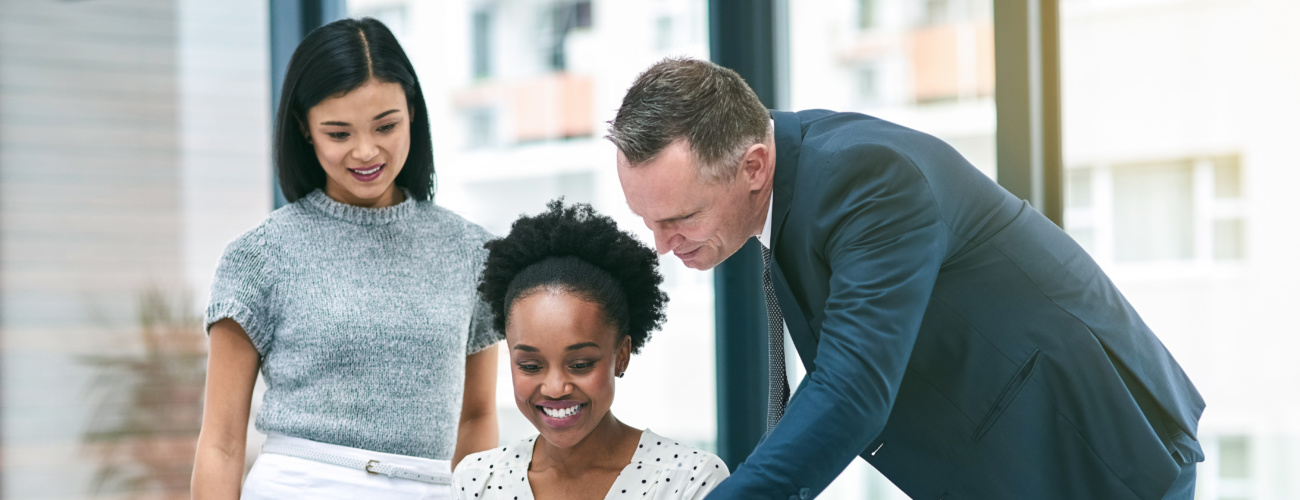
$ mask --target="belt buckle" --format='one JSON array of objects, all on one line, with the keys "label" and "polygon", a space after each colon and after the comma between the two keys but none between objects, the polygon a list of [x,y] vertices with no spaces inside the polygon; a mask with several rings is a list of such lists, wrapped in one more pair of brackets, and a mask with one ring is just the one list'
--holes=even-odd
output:
[{"label": "belt buckle", "polygon": [[372,467],[380,464],[379,460],[368,460],[363,469],[368,473],[377,475],[381,474],[380,472],[372,469]]}]

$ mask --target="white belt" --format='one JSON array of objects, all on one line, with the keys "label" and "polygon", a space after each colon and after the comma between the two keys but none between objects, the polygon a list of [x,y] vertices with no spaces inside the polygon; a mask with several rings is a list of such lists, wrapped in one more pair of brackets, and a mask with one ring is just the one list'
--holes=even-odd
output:
[{"label": "white belt", "polygon": [[262,453],[277,454],[314,461],[354,469],[363,470],[368,473],[441,485],[450,485],[452,481],[450,477],[443,475],[427,474],[405,467],[384,463],[379,460],[371,459],[370,460],[300,447],[269,440],[262,448]]}]

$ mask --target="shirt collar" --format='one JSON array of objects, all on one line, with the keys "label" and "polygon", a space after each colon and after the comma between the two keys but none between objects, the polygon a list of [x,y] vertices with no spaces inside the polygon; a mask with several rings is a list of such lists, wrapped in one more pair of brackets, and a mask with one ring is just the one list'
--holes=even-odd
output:
[{"label": "shirt collar", "polygon": [[[770,193],[769,197],[768,208],[763,229],[758,238],[763,247],[770,250],[771,246],[770,242],[771,238],[775,188],[773,188]],[[774,120],[769,119],[769,126],[774,130]],[[775,176],[773,176],[773,181],[775,180]]]},{"label": "shirt collar", "polygon": [[770,239],[771,241],[772,223],[774,202],[774,189],[769,197],[768,208],[764,226],[762,231],[758,237],[760,243],[766,248],[771,249]]}]

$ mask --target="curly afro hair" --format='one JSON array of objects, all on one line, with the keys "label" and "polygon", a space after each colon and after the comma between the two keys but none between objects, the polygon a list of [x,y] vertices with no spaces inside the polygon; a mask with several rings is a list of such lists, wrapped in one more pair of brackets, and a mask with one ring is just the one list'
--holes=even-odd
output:
[{"label": "curly afro hair", "polygon": [[513,223],[509,235],[484,243],[489,252],[478,289],[481,296],[491,306],[496,331],[504,333],[511,306],[518,300],[536,292],[550,289],[572,293],[601,306],[607,320],[632,341],[632,352],[636,354],[649,338],[652,331],[660,328],[665,318],[664,309],[668,299],[659,287],[663,280],[654,251],[640,243],[630,234],[619,230],[612,218],[598,214],[587,204],[564,205],[561,198],[549,202],[547,211],[535,216],[522,216]]}]

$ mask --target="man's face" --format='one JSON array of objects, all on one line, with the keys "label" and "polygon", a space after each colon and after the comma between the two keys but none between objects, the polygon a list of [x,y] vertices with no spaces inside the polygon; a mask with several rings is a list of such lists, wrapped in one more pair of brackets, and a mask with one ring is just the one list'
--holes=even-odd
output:
[{"label": "man's face", "polygon": [[[733,179],[716,183],[708,183],[699,177],[694,157],[686,140],[676,140],[651,161],[633,167],[620,151],[617,158],[619,179],[629,206],[654,233],[656,249],[661,255],[671,251],[688,267],[704,270],[714,267],[739,250],[748,238],[757,234],[762,228],[766,200],[759,200],[761,190],[755,191],[755,174],[744,167]],[[764,179],[758,186],[766,185]]]}]

